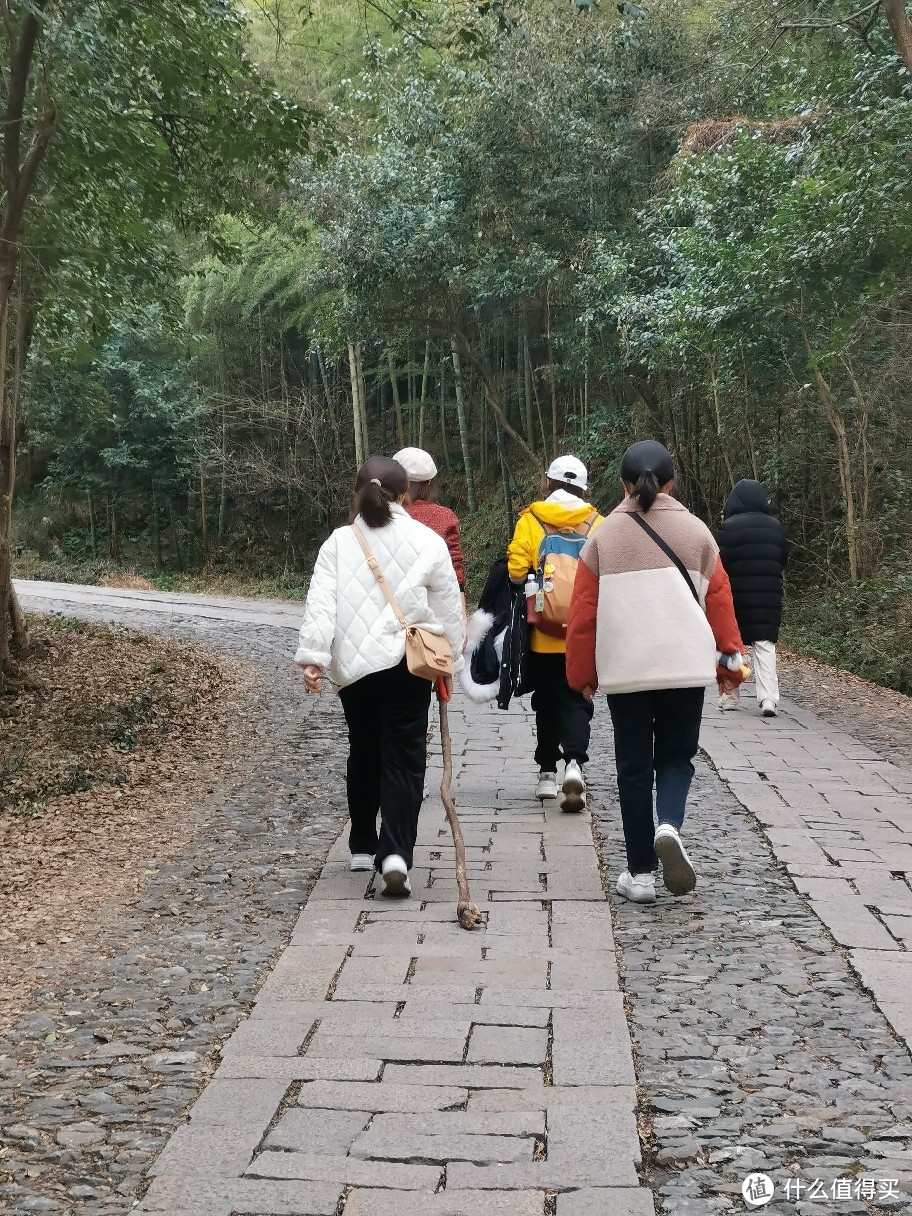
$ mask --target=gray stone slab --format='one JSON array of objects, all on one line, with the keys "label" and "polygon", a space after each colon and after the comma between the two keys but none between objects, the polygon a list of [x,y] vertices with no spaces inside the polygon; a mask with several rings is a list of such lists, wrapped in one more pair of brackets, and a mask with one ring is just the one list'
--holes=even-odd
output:
[{"label": "gray stone slab", "polygon": [[467,1060],[473,1063],[515,1064],[541,1066],[545,1063],[548,1050],[548,1033],[547,1029],[522,1028],[511,1026],[475,1026],[469,1044]]},{"label": "gray stone slab", "polygon": [[238,1055],[231,1055],[220,1065],[218,1077],[228,1079],[267,1079],[282,1080],[289,1084],[296,1080],[317,1080],[373,1082],[379,1080],[384,1063],[381,1059],[364,1059],[348,1055],[343,1058],[319,1057],[249,1057]]},{"label": "gray stone slab", "polygon": [[298,1098],[299,1106],[344,1110],[365,1110],[373,1112],[405,1112],[442,1111],[463,1106],[468,1094],[466,1078],[461,1085],[426,1083],[416,1075],[411,1077],[407,1074],[416,1072],[423,1066],[398,1066],[404,1076],[398,1084],[388,1075],[395,1066],[390,1066],[385,1070],[383,1081],[378,1084],[351,1082],[314,1081],[303,1085]]},{"label": "gray stone slab", "polygon": [[508,1065],[503,1066],[475,1064],[453,1065],[389,1064],[384,1072],[384,1083],[403,1084],[410,1082],[422,1086],[463,1086],[473,1088],[501,1088],[539,1086],[544,1082],[540,1069]]},{"label": "gray stone slab", "polygon": [[635,1187],[640,1183],[633,1163],[616,1153],[604,1160],[592,1160],[586,1163],[556,1163],[541,1161],[524,1164],[478,1166],[468,1163],[454,1162],[447,1169],[447,1184],[457,1189],[471,1189],[520,1190],[537,1189],[558,1191],[586,1187],[612,1186]]},{"label": "gray stone slab", "polygon": [[404,1135],[416,1130],[424,1134],[437,1135],[459,1134],[464,1135],[523,1136],[544,1136],[546,1123],[544,1111],[501,1111],[483,1112],[471,1111],[424,1112],[416,1115],[385,1113],[375,1115],[370,1128],[388,1134]]},{"label": "gray stone slab", "polygon": [[[586,1188],[557,1195],[556,1216],[656,1216],[655,1200],[652,1191],[642,1188]],[[694,1207],[694,1216],[698,1210]]]},{"label": "gray stone slab", "polygon": [[469,1095],[468,1110],[480,1116],[482,1112],[539,1111],[549,1111],[563,1105],[577,1106],[581,1104],[614,1107],[628,1112],[632,1116],[637,1107],[637,1096],[635,1086],[631,1084],[620,1086],[545,1086],[538,1088],[487,1090],[474,1091]]},{"label": "gray stone slab", "polygon": [[284,1098],[288,1083],[282,1080],[264,1079],[238,1080],[223,1078],[219,1072],[209,1083],[197,1100],[190,1112],[191,1127],[214,1126],[244,1130],[251,1125],[267,1126]]},{"label": "gray stone slab", "polygon": [[383,1186],[391,1189],[434,1192],[442,1179],[442,1169],[437,1166],[378,1161],[363,1161],[353,1157],[266,1150],[258,1154],[246,1171],[248,1177],[340,1183],[346,1186]]},{"label": "gray stone slab", "polygon": [[144,1212],[164,1212],[172,1210],[204,1216],[213,1205],[227,1206],[233,1216],[258,1216],[264,1212],[274,1216],[335,1216],[344,1187],[341,1183],[313,1183],[298,1181],[263,1181],[248,1179],[225,1180],[193,1174],[156,1178],[137,1210]]},{"label": "gray stone slab", "polygon": [[268,1119],[259,1125],[250,1124],[246,1129],[234,1126],[229,1130],[218,1126],[185,1124],[174,1131],[162,1152],[150,1168],[150,1175],[196,1175],[221,1178],[239,1178],[248,1166],[265,1129]]},{"label": "gray stone slab", "polygon": [[811,906],[840,944],[853,947],[889,951],[901,949],[899,945],[865,906],[860,897],[852,897],[834,901],[811,900]]},{"label": "gray stone slab", "polygon": [[448,1187],[444,1192],[433,1195],[396,1194],[386,1190],[371,1190],[356,1188],[349,1194],[345,1208],[345,1216],[543,1216],[545,1195],[540,1191],[455,1191]]},{"label": "gray stone slab", "polygon": [[[416,1032],[411,1037],[400,1034],[392,1036],[377,1035],[359,1036],[357,1042],[358,1050],[386,1061],[408,1061],[437,1063],[462,1061],[468,1032],[458,1037],[427,1037]],[[342,1059],[353,1046],[351,1039],[341,1036],[323,1036],[318,1032],[308,1050],[308,1057],[318,1058],[323,1057]],[[432,1027],[426,1025],[423,1029],[430,1031]]]},{"label": "gray stone slab", "polygon": [[281,1149],[327,1156],[346,1155],[372,1118],[371,1112],[292,1108],[286,1112],[266,1139],[264,1146],[268,1149]]},{"label": "gray stone slab", "polygon": [[426,995],[418,994],[409,997],[399,1019],[400,1023],[413,1025],[426,1017],[431,1025],[437,1025],[437,1019],[467,1016],[474,1025],[495,1025],[543,1027],[548,1025],[550,1010],[546,1007],[528,1007],[516,1005],[497,1006],[484,1004],[458,1005],[445,1004],[436,1000],[436,994],[431,993]]},{"label": "gray stone slab", "polygon": [[565,1104],[548,1111],[548,1162],[584,1165],[593,1161],[618,1155],[638,1166],[641,1160],[639,1136],[635,1122],[631,1120],[626,1109],[613,1106],[578,1104]]},{"label": "gray stone slab", "polygon": [[351,1156],[368,1160],[382,1160],[402,1162],[433,1162],[442,1165],[456,1160],[484,1164],[533,1161],[534,1138],[514,1136],[450,1133],[440,1135],[426,1134],[415,1128],[399,1133],[382,1132],[372,1127],[355,1141],[351,1148]]},{"label": "gray stone slab", "polygon": [[553,1016],[553,1077],[555,1085],[619,1085],[635,1083],[629,1032],[621,998],[616,996],[612,1006],[607,1005],[609,994],[605,994],[605,1005],[593,1013],[555,1009]]}]

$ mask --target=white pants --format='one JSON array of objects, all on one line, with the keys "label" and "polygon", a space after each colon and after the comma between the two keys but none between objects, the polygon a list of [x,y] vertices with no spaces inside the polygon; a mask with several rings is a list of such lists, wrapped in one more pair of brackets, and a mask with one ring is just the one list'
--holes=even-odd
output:
[{"label": "white pants", "polygon": [[757,641],[752,644],[756,693],[758,702],[772,701],[774,705],[778,706],[780,695],[776,664],[776,647],[774,642],[768,641]]}]

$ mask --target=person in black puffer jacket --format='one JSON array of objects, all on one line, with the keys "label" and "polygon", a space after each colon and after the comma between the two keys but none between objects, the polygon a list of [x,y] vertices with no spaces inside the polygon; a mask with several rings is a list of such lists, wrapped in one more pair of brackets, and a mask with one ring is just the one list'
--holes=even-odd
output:
[{"label": "person in black puffer jacket", "polygon": [[[788,543],[783,525],[771,512],[767,491],[759,481],[744,479],[735,485],[725,504],[722,524],[716,536],[722,561],[731,583],[736,616],[743,641],[753,646],[757,696],[763,716],[773,717],[777,714],[779,698],[775,645],[779,636],[783,604],[783,574],[788,558]],[[738,691],[735,689],[720,696],[720,707],[724,709],[738,708]]]}]

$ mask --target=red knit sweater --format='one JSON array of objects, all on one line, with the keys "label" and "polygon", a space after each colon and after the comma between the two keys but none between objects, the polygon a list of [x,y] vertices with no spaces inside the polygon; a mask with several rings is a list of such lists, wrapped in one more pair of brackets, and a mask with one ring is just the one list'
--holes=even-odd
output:
[{"label": "red knit sweater", "polygon": [[447,543],[460,590],[464,592],[466,579],[463,555],[461,546],[460,527],[458,518],[452,510],[440,504],[419,499],[407,505],[406,509],[411,517],[440,535]]}]

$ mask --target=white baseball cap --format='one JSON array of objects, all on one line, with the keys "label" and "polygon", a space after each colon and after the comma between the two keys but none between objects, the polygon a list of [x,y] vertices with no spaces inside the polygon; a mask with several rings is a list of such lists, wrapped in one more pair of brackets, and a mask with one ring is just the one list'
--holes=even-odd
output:
[{"label": "white baseball cap", "polygon": [[404,468],[411,482],[428,482],[434,479],[438,473],[437,467],[431,455],[422,449],[414,447],[407,447],[396,453],[393,458],[397,462]]},{"label": "white baseball cap", "polygon": [[569,455],[556,458],[547,469],[546,475],[549,480],[566,484],[585,490],[588,485],[588,476],[586,466],[576,457]]}]

